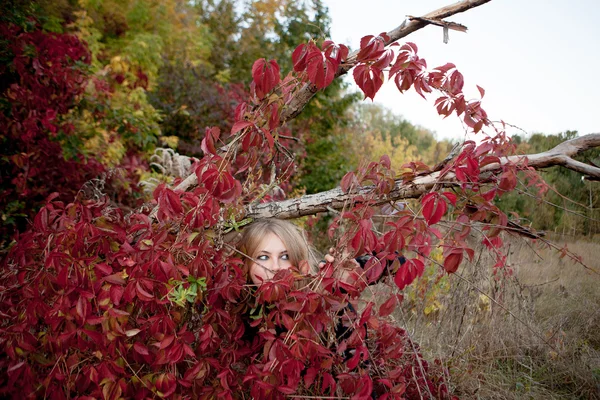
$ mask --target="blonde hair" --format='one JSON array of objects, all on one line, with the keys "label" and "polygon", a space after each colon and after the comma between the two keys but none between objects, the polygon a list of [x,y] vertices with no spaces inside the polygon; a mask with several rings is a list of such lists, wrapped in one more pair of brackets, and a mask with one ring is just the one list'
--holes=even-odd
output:
[{"label": "blonde hair", "polygon": [[317,258],[313,250],[309,244],[304,233],[295,225],[291,222],[272,218],[256,221],[244,229],[238,247],[239,251],[248,256],[245,263],[246,266],[250,266],[254,261],[253,259],[259,250],[258,247],[266,236],[270,233],[275,234],[283,243],[288,253],[289,259],[291,264],[296,267],[300,267],[300,262],[305,261],[309,263],[311,273],[315,273],[318,271],[317,262]]}]

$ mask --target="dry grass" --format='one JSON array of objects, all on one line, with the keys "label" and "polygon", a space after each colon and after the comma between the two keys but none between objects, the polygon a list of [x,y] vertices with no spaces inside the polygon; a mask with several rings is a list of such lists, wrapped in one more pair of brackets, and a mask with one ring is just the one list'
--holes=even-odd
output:
[{"label": "dry grass", "polygon": [[[450,384],[455,394],[464,399],[600,399],[600,274],[591,272],[568,258],[560,258],[555,250],[518,239],[509,239],[508,260],[514,271],[514,275],[492,274],[491,267],[496,261],[483,246],[479,247],[473,262],[462,266],[457,275],[436,280],[437,271],[429,274],[408,294],[401,310],[394,315],[398,322],[407,328],[429,358],[437,358],[443,361],[450,371]],[[600,243],[581,239],[567,244],[570,250],[583,257],[584,263],[600,272]]]}]

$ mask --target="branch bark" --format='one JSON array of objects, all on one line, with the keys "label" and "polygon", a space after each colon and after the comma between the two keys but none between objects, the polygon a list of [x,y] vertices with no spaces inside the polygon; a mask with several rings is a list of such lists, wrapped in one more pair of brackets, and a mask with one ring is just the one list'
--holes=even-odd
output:
[{"label": "branch bark", "polygon": [[[331,209],[340,210],[352,203],[356,204],[366,198],[371,199],[374,189],[371,185],[359,188],[351,193],[344,193],[339,187],[328,191],[293,199],[277,202],[266,203],[247,208],[247,217],[255,219],[271,218],[290,219],[325,212]],[[508,163],[522,164],[526,162],[528,166],[539,169],[558,165],[581,173],[593,179],[600,179],[600,168],[577,161],[572,158],[586,150],[600,146],[600,133],[595,133],[569,140],[558,145],[552,149],[542,153],[526,155],[517,155],[503,158],[500,163],[489,164],[481,169],[482,176],[487,177],[502,171],[502,166]],[[458,185],[455,175],[451,173],[446,174],[440,180],[440,170],[426,175],[420,176],[409,182],[396,180],[394,189],[386,196],[380,197],[370,201],[370,205],[377,205],[389,202],[419,197],[434,187],[449,187]]]},{"label": "branch bark", "polygon": [[[489,2],[490,0],[463,0],[451,5],[446,6],[431,12],[425,15],[420,19],[407,19],[399,26],[386,33],[390,39],[384,44],[387,46],[430,24],[424,20],[440,20],[456,14],[461,13]],[[281,116],[281,121],[285,122],[294,118],[301,113],[304,108],[318,91],[316,87],[310,83],[306,83],[300,90],[291,102],[287,105]],[[349,55],[347,60],[338,70],[336,74],[336,78],[345,74],[353,68],[357,63],[358,50]]]}]

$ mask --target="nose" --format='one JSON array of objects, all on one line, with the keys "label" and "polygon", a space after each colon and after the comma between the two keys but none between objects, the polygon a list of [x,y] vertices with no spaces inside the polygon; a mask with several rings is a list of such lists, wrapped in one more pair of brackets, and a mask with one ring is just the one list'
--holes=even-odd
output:
[{"label": "nose", "polygon": [[281,267],[279,259],[275,258],[272,263],[271,266],[272,270],[275,271],[279,271]]}]

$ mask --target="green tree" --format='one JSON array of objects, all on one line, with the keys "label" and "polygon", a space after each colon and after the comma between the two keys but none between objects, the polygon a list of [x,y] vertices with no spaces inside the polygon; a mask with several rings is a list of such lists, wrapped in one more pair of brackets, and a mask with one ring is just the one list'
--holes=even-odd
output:
[{"label": "green tree", "polygon": [[[573,235],[600,233],[600,189],[596,183],[583,179],[581,175],[568,169],[557,167],[552,167],[541,172],[542,176],[549,185],[549,190],[543,199],[535,199],[535,188],[523,187],[520,193],[511,193],[500,198],[498,204],[503,211],[513,210],[537,229]],[[562,142],[577,137],[577,131],[568,131],[555,135],[534,134],[529,137],[514,136],[513,140],[517,147],[518,153],[538,153],[548,150]],[[600,163],[600,151],[594,149],[578,157],[578,161],[591,162],[597,165]],[[523,173],[520,178],[524,180]]]},{"label": "green tree", "polygon": [[[251,1],[242,5],[232,0],[200,0],[193,3],[200,22],[209,30],[213,48],[208,58],[209,68],[201,67],[191,68],[183,64],[165,66],[161,78],[158,91],[150,97],[155,107],[164,111],[163,131],[165,135],[176,135],[182,139],[178,148],[180,152],[192,155],[199,155],[199,146],[207,126],[218,126],[225,132],[233,125],[233,108],[245,98],[239,85],[247,88],[250,81],[253,62],[259,58],[276,59],[284,74],[292,70],[291,54],[298,44],[312,39],[321,42],[329,36],[330,23],[327,9],[320,0],[295,2],[286,0],[269,0]],[[358,95],[346,93],[346,86],[341,80],[337,80],[323,92],[319,92],[299,118],[286,125],[286,132],[305,145],[305,150],[296,155],[301,161],[295,184],[310,193],[334,187],[348,167],[356,164],[348,161],[347,149],[350,139],[342,137],[344,128],[352,117],[346,111],[359,99]]]},{"label": "green tree", "polygon": [[[366,148],[372,148],[372,154],[367,153],[372,160],[378,160],[380,156],[387,153],[390,157],[394,166],[398,168],[406,161],[420,161],[431,166],[440,161],[449,153],[452,143],[448,140],[438,141],[432,132],[419,126],[414,125],[401,116],[378,104],[357,104],[354,123],[356,131],[361,132],[368,142]],[[361,141],[360,148],[365,147]]]}]

